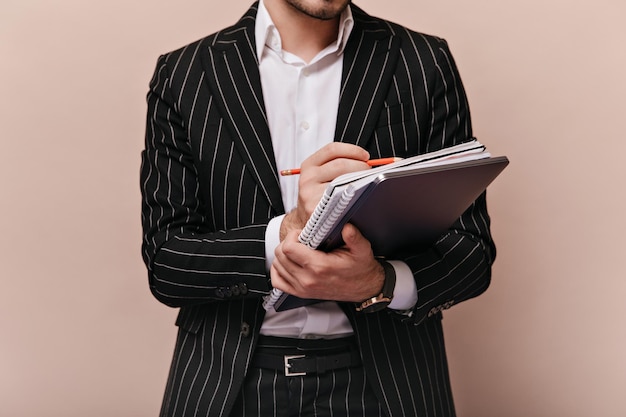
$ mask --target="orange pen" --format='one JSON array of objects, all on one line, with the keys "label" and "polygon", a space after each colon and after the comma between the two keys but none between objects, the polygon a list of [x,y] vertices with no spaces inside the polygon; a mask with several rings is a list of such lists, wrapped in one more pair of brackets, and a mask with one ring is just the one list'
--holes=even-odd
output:
[{"label": "orange pen", "polygon": [[[384,165],[392,163],[400,160],[403,158],[393,157],[384,158],[368,160],[367,163],[371,167]],[[300,174],[300,168],[294,168],[292,169],[281,170],[280,173],[281,176],[297,175]]]}]

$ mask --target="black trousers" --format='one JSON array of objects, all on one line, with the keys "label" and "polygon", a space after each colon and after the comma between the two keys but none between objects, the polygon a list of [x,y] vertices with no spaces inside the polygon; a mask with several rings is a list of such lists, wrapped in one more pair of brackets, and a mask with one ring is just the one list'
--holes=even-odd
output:
[{"label": "black trousers", "polygon": [[[323,417],[327,416],[340,417],[383,417],[384,413],[366,378],[362,365],[351,366],[328,370],[324,372],[313,372],[303,376],[286,376],[284,369],[273,369],[255,363],[249,370],[242,389],[231,413],[231,417],[249,417],[253,416],[270,417]],[[296,350],[279,348],[269,351],[277,355],[303,353],[301,350]],[[263,347],[263,338],[259,350],[267,355],[268,349]]]}]

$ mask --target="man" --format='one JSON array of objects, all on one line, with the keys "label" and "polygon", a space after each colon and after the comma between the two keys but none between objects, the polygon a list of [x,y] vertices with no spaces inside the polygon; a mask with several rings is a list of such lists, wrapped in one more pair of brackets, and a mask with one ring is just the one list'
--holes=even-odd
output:
[{"label": "man", "polygon": [[[484,194],[431,247],[412,247],[383,261],[374,257],[368,242],[352,224],[343,229],[344,246],[329,253],[312,250],[298,243],[297,236],[330,181],[340,174],[367,168],[366,159],[393,156],[406,157],[457,144],[472,138],[468,106],[455,64],[444,41],[367,15],[348,0],[264,0],[253,5],[237,24],[160,58],[148,93],[148,123],[141,171],[143,238],[143,253],[153,294],[163,303],[181,309],[177,321],[179,332],[162,409],[162,416],[295,415],[454,416],[441,322],[441,310],[482,293],[489,286],[491,265],[495,256]],[[263,310],[261,301],[274,287],[298,296],[329,301],[281,312]],[[279,177],[278,170],[302,167],[300,176]]]}]

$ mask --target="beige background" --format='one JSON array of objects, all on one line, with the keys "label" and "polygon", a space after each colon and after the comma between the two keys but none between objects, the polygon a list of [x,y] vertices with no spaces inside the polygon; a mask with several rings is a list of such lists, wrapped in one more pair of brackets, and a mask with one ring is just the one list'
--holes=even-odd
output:
[{"label": "beige background", "polygon": [[[156,416],[175,338],[174,312],[151,299],[140,257],[139,154],[142,147],[146,90],[157,56],[229,24],[246,11],[249,1],[163,0],[1,0],[0,13],[0,416]],[[496,154],[506,154],[513,163],[490,189],[489,201],[499,253],[490,290],[483,296],[446,312],[445,322],[454,391],[460,417],[519,416],[626,416],[626,367],[625,178],[626,4],[623,0],[478,0],[474,1],[364,0],[359,3],[366,10],[449,40],[470,97],[476,135]]]}]

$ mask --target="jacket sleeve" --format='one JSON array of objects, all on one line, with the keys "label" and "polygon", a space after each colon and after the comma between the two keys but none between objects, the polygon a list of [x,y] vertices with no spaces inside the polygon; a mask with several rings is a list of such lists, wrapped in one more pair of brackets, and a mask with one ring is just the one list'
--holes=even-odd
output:
[{"label": "jacket sleeve", "polygon": [[[236,227],[224,227],[212,220],[211,204],[207,204],[200,196],[200,183],[197,165],[198,157],[192,148],[188,117],[181,114],[180,94],[173,92],[172,69],[176,60],[170,56],[161,56],[151,82],[147,100],[148,108],[145,147],[143,152],[140,176],[142,200],[142,221],[143,231],[142,254],[148,270],[150,287],[155,297],[165,304],[177,307],[239,297],[258,297],[270,291],[265,266],[265,251],[264,236],[267,223],[262,221],[243,223]],[[237,204],[237,194],[229,195],[225,189],[223,197],[228,199],[229,204]],[[225,204],[218,209],[225,211],[230,210]],[[177,63],[182,61],[179,56]]]},{"label": "jacket sleeve", "polygon": [[[411,268],[416,282],[418,297],[416,305],[409,311],[399,316],[406,320],[418,323],[454,305],[483,293],[490,284],[491,268],[496,253],[490,230],[490,220],[487,210],[485,193],[483,193],[465,212],[448,231],[441,236],[431,247],[424,251],[416,251],[402,259]],[[458,71],[447,44],[443,39],[431,38],[430,51],[434,60],[434,69],[427,74],[429,95],[430,121],[425,132],[428,139],[427,150],[433,150],[463,142],[473,137],[468,104]]]}]

